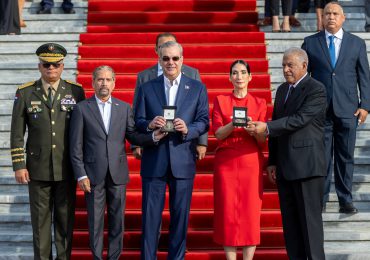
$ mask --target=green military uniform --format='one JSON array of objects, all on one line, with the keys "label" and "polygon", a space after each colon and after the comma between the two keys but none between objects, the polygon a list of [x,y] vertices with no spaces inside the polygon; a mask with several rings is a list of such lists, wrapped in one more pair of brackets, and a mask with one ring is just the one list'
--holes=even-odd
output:
[{"label": "green military uniform", "polygon": [[[84,89],[78,84],[60,79],[57,90],[54,95],[53,101],[49,100],[48,95],[43,88],[41,79],[20,86],[16,92],[12,116],[11,133],[11,154],[14,171],[27,168],[30,177],[29,188],[31,215],[35,259],[52,259],[51,246],[52,242],[51,235],[51,218],[54,217],[54,238],[57,251],[57,259],[70,259],[74,217],[75,195],[76,183],[74,179],[69,156],[69,124],[74,105],[85,98]],[[24,135],[27,127],[28,135],[26,146],[24,144]]]}]

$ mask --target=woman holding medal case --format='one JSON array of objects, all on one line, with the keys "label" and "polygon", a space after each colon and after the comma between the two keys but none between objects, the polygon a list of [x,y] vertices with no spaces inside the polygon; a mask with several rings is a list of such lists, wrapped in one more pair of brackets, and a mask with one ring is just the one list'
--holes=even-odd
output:
[{"label": "woman holding medal case", "polygon": [[262,203],[263,187],[262,166],[262,148],[266,139],[249,135],[240,120],[233,120],[235,114],[243,115],[241,108],[246,108],[245,126],[247,120],[257,120],[266,121],[267,106],[265,100],[255,97],[248,92],[248,84],[252,79],[249,66],[244,60],[235,60],[230,67],[230,81],[234,87],[232,93],[224,95],[219,95],[214,99],[213,118],[213,130],[218,141],[218,146],[215,153],[214,178],[214,242],[223,245],[227,260],[233,260],[237,258],[237,247],[243,247],[243,259],[248,260],[252,259],[257,245],[260,243],[260,214]]}]

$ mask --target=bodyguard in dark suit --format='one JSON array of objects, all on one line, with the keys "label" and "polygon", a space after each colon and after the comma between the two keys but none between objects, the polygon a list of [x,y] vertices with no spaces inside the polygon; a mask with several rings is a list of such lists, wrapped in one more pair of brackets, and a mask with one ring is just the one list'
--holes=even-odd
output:
[{"label": "bodyguard in dark suit", "polygon": [[80,187],[85,193],[88,215],[88,221],[90,244],[94,259],[102,259],[103,247],[104,214],[107,201],[108,223],[108,259],[119,259],[122,249],[124,223],[125,193],[128,180],[128,168],[125,147],[125,139],[139,145],[151,145],[155,139],[164,136],[157,131],[152,134],[140,134],[135,131],[134,122],[130,106],[126,103],[114,98],[111,94],[115,86],[115,78],[114,71],[109,66],[100,66],[93,71],[93,84],[95,95],[76,106],[71,122],[70,134],[71,160],[75,175]]},{"label": "bodyguard in dark suit", "polygon": [[355,213],[357,211],[352,202],[352,184],[354,164],[354,152],[356,137],[356,131],[357,125],[365,122],[370,106],[370,88],[369,65],[367,57],[366,45],[364,41],[358,37],[343,31],[342,26],[345,20],[343,10],[339,4],[334,2],[327,4],[324,10],[323,23],[326,30],[305,38],[302,47],[307,52],[309,59],[309,63],[308,70],[312,77],[323,83],[326,87],[328,108],[325,125],[325,140],[327,164],[327,175],[323,197],[324,207],[329,198],[330,186],[332,175],[332,159],[334,155],[334,170],[335,186],[339,201],[340,209],[340,213]]},{"label": "bodyguard in dark suit", "polygon": [[206,87],[197,80],[193,80],[181,73],[181,67],[183,62],[182,49],[180,44],[171,41],[163,44],[160,50],[160,62],[163,69],[163,75],[142,85],[139,89],[135,110],[135,120],[137,128],[144,133],[159,129],[166,125],[166,121],[163,116],[163,106],[176,106],[175,120],[173,121],[175,132],[170,133],[155,146],[147,147],[143,150],[141,165],[142,189],[143,194],[142,205],[142,234],[141,259],[157,259],[158,236],[165,200],[166,185],[168,184],[169,190],[170,223],[168,259],[184,259],[185,255],[187,227],[195,172],[197,138],[208,130],[209,124],[208,101]]},{"label": "bodyguard in dark suit", "polygon": [[[138,73],[134,97],[133,107],[135,108],[138,90],[141,85],[153,79],[154,79],[163,74],[163,70],[158,60],[157,64],[145,70]],[[205,133],[198,138],[197,153],[199,161],[205,157],[208,143],[208,133]],[[177,42],[176,36],[171,33],[162,33],[157,35],[156,41],[155,52],[159,57],[159,52],[160,46],[166,42],[171,41]],[[201,81],[200,76],[198,70],[187,65],[183,64],[181,68],[181,72],[188,77],[196,80]],[[139,159],[141,158],[141,151],[139,147],[133,147],[133,153],[136,158]]]},{"label": "bodyguard in dark suit", "polygon": [[267,123],[259,122],[251,122],[247,129],[251,135],[269,133],[269,157],[267,170],[270,180],[277,183],[287,252],[290,259],[299,260],[313,259],[318,260],[325,259],[323,244],[323,228],[321,212],[324,177],[326,164],[324,150],[324,127],[326,107],[326,100],[325,87],[307,74],[308,57],[302,49],[296,48],[291,48],[284,53],[283,62],[283,69],[286,82],[279,87],[276,94],[275,104],[273,112],[272,121]]},{"label": "bodyguard in dark suit", "polygon": [[[39,47],[36,52],[40,61],[38,68],[41,74],[41,79],[26,84],[18,88],[15,98],[12,117],[11,132],[11,152],[16,181],[22,183],[28,183],[33,234],[34,259],[52,259],[52,237],[51,226],[53,217],[54,231],[54,237],[57,259],[70,259],[72,244],[72,235],[74,219],[75,197],[76,183],[74,179],[69,157],[69,151],[68,132],[71,114],[75,104],[85,98],[84,92],[81,86],[75,83],[61,79],[61,74],[64,68],[63,60],[67,53],[61,45],[53,43],[48,43]],[[28,133],[26,148],[24,150],[24,135],[27,127]],[[25,162],[25,152],[28,156]]]}]

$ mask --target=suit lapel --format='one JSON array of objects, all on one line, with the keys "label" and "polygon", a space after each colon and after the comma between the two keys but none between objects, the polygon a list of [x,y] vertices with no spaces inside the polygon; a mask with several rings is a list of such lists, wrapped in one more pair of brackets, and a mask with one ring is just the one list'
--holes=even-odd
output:
[{"label": "suit lapel", "polygon": [[109,126],[109,131],[108,135],[113,131],[113,127],[116,125],[119,126],[118,117],[119,119],[119,104],[116,100],[116,99],[112,97],[111,114],[111,116]]},{"label": "suit lapel", "polygon": [[191,87],[191,86],[188,85],[188,81],[185,75],[183,74],[181,77],[180,84],[177,92],[175,104],[177,106],[177,110],[179,110],[180,107],[184,101],[185,99],[186,101],[186,96],[187,96]]},{"label": "suit lapel", "polygon": [[309,76],[307,74],[299,83],[295,88],[295,89],[291,94],[285,105],[286,109],[289,110],[293,108],[295,110],[297,104],[299,103],[297,99],[299,99],[299,97],[302,97],[302,92],[304,88],[305,83],[309,78]]},{"label": "suit lapel", "polygon": [[279,91],[279,95],[276,96],[275,104],[276,108],[277,115],[279,116],[283,113],[285,106],[285,98],[289,89],[289,84],[285,83],[278,88],[281,88],[281,91]]},{"label": "suit lapel", "polygon": [[350,46],[348,46],[348,36],[346,32],[343,32],[343,37],[340,48],[338,57],[335,68],[336,67],[342,62],[344,58],[344,53],[343,55],[341,54],[345,51],[342,50],[345,50],[350,49]]},{"label": "suit lapel", "polygon": [[107,134],[106,131],[102,117],[95,98],[95,95],[93,95],[88,101],[87,103],[89,108],[92,112],[93,116],[94,116],[105,133]]},{"label": "suit lapel", "polygon": [[331,62],[328,46],[326,40],[326,38],[325,31],[321,31],[320,34],[321,34],[319,38],[319,41],[324,54],[330,67],[332,67]]},{"label": "suit lapel", "polygon": [[158,98],[162,106],[166,106],[167,105],[165,93],[164,88],[164,80],[163,75],[159,77],[154,81],[153,80],[154,85],[153,90]]},{"label": "suit lapel", "polygon": [[33,89],[33,94],[36,96],[50,109],[51,107],[48,101],[47,96],[42,86],[41,78],[36,84],[34,91]]}]

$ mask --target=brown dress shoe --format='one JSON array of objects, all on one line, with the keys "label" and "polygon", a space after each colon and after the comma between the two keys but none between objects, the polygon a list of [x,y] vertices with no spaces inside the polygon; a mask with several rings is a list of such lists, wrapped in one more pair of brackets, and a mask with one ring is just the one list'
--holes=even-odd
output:
[{"label": "brown dress shoe", "polygon": [[296,18],[294,17],[296,16],[289,16],[289,22],[292,27],[300,27],[301,25],[300,21]]},{"label": "brown dress shoe", "polygon": [[266,17],[263,19],[258,20],[257,25],[260,26],[267,26],[272,25],[272,21],[271,17]]}]

